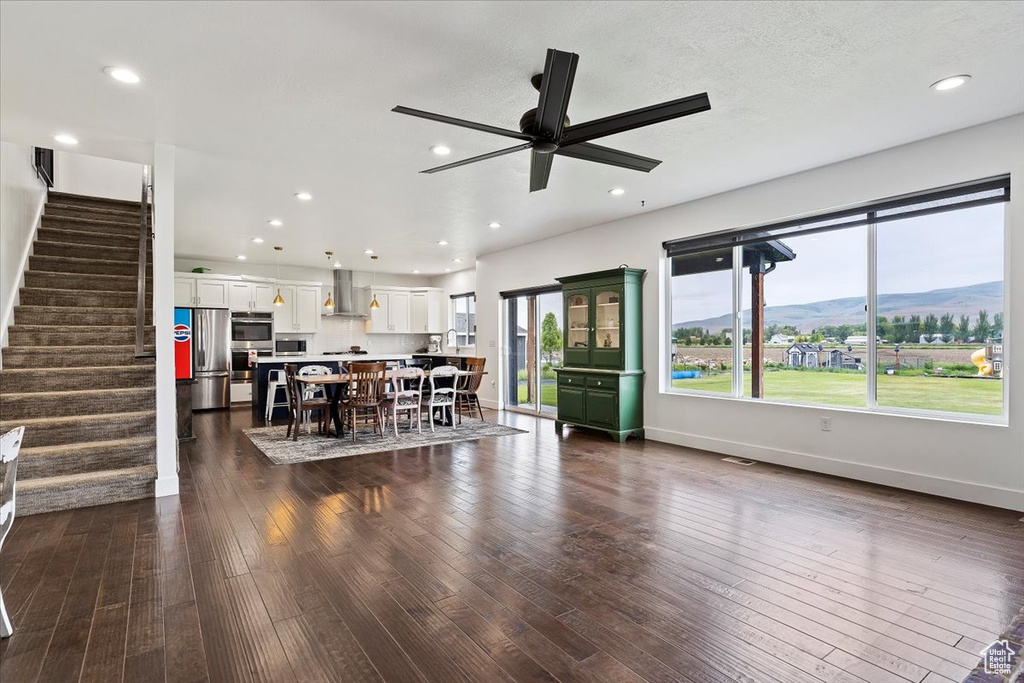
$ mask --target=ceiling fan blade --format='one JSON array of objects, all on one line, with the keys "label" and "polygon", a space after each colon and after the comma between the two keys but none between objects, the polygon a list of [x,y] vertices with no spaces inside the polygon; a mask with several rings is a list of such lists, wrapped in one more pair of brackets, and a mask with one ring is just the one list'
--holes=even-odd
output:
[{"label": "ceiling fan blade", "polygon": [[555,153],[560,155],[583,160],[611,165],[644,172],[649,172],[659,165],[662,161],[589,143],[579,143],[565,147],[560,147]]},{"label": "ceiling fan blade", "polygon": [[546,189],[550,175],[553,158],[553,154],[543,153],[532,151],[531,156],[530,187],[530,192]]},{"label": "ceiling fan blade", "polygon": [[451,163],[441,166],[421,171],[421,173],[430,174],[462,166],[488,159],[528,149],[532,147],[532,143],[526,143],[524,144],[480,155]]},{"label": "ceiling fan blade", "polygon": [[422,118],[480,131],[528,141],[533,139],[530,136],[520,132],[497,127],[424,111],[401,106],[396,106],[391,110],[394,112]]},{"label": "ceiling fan blade", "polygon": [[571,126],[564,130],[560,145],[571,145],[681,117],[709,110],[711,106],[706,92],[695,95]]},{"label": "ceiling fan blade", "polygon": [[553,140],[558,140],[562,133],[569,100],[571,94],[578,58],[576,54],[550,49],[547,52],[545,68],[541,79],[539,99],[536,116],[536,128],[541,136]]}]

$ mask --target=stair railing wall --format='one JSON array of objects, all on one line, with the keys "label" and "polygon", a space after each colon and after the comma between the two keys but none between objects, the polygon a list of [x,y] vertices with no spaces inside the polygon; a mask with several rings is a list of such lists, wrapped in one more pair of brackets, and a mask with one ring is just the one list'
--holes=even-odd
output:
[{"label": "stair railing wall", "polygon": [[150,166],[143,167],[140,209],[140,219],[137,291],[137,313],[136,320],[135,357],[150,357],[156,354],[146,352],[144,348],[146,321],[146,284],[147,262],[147,248],[153,237],[149,224],[150,210],[150,194],[152,187],[152,180],[150,174]]}]

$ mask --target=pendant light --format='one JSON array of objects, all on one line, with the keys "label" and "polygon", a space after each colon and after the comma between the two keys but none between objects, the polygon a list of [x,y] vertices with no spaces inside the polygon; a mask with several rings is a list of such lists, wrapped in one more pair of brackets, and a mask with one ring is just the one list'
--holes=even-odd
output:
[{"label": "pendant light", "polygon": [[[334,308],[334,302],[332,296],[332,291],[333,290],[329,289],[327,298],[323,305],[325,309],[326,308],[333,310]],[[333,251],[324,251],[329,264],[331,263],[333,255]]]},{"label": "pendant light", "polygon": [[[373,262],[373,268],[372,285],[371,290],[375,289],[375,266],[378,255],[371,255],[371,259]],[[370,310],[380,309],[380,305],[376,299],[374,291],[372,296],[372,300],[369,305]]]},{"label": "pendant light", "polygon": [[[281,306],[285,304],[285,301],[281,294],[279,285],[278,284],[276,296],[273,301],[273,306]],[[277,280],[280,281],[280,253],[284,248],[280,246],[275,246],[274,249],[277,254]]]}]

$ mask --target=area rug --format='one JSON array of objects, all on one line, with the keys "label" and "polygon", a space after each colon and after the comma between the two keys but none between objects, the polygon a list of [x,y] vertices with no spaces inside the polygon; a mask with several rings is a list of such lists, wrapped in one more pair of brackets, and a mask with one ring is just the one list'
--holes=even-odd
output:
[{"label": "area rug", "polygon": [[393,451],[526,433],[527,431],[496,423],[464,418],[463,423],[454,430],[450,427],[437,427],[433,434],[426,426],[421,434],[400,425],[397,438],[392,431],[386,430],[383,438],[366,427],[361,428],[354,444],[349,433],[341,439],[306,433],[304,426],[300,431],[297,442],[286,437],[287,426],[277,426],[244,429],[243,432],[260,451],[276,464],[291,464],[324,459],[349,457],[357,455]]}]

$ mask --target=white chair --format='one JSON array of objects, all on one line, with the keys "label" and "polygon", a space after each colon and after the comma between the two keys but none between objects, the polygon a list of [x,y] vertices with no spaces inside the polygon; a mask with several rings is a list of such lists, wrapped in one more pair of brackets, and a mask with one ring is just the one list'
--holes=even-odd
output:
[{"label": "white chair", "polygon": [[409,416],[411,429],[414,411],[418,432],[422,434],[421,421],[421,410],[424,376],[424,371],[418,367],[409,367],[393,370],[391,383],[394,389],[385,396],[382,406],[386,423],[388,414],[392,416],[395,436],[398,436],[397,419],[398,412],[406,412]]},{"label": "white chair", "polygon": [[[334,374],[330,367],[320,365],[307,365],[298,369],[297,376],[320,376]],[[322,386],[307,386],[303,393],[302,401],[310,401],[314,399],[327,399],[326,389]],[[307,427],[307,433],[311,433],[311,411],[304,411],[302,418]]]},{"label": "white chair", "polygon": [[[0,465],[2,469],[3,479],[0,491],[0,549],[13,524],[15,512],[15,487],[17,467],[17,458],[23,438],[24,427],[17,427],[0,437]],[[0,593],[0,638],[6,638],[12,636],[13,628],[4,604],[2,593]]]},{"label": "white chair", "polygon": [[[268,386],[265,415],[265,422],[270,423],[275,408],[280,407],[288,407],[288,393],[286,377],[283,370],[270,370],[268,374]],[[284,390],[285,396],[283,401],[277,401],[277,391]]]},{"label": "white chair", "polygon": [[434,419],[434,413],[435,409],[448,410],[450,415],[453,431],[455,427],[456,378],[460,370],[453,365],[437,366],[431,370],[429,378],[430,382],[430,393],[424,402],[427,406],[427,415],[430,422],[431,431],[435,432]]}]

